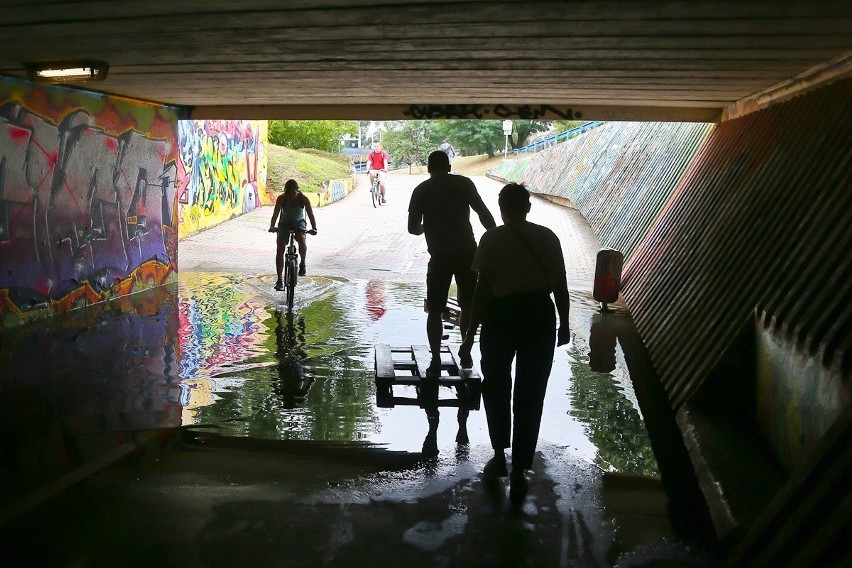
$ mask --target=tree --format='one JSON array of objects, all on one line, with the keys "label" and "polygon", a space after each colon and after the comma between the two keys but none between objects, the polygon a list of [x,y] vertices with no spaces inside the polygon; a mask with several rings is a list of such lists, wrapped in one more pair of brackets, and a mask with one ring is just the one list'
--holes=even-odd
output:
[{"label": "tree", "polygon": [[509,143],[512,149],[520,148],[526,145],[531,135],[538,132],[542,132],[548,130],[551,126],[550,121],[526,120],[515,120],[513,123],[513,132],[509,139]]},{"label": "tree", "polygon": [[[445,120],[437,123],[436,130],[439,134],[438,143],[444,138],[448,138],[456,149],[463,155],[480,154],[485,153],[490,157],[494,157],[506,144],[505,136],[502,131],[502,120]],[[513,133],[509,140],[509,144],[512,149],[524,146],[532,133],[548,130],[550,122],[531,120],[514,120],[513,125]]]},{"label": "tree", "polygon": [[424,164],[430,152],[437,148],[434,144],[434,121],[394,121],[385,123],[385,132],[382,140],[383,146],[395,161],[406,163],[410,166],[416,164]]},{"label": "tree", "polygon": [[438,123],[437,130],[440,134],[439,139],[447,138],[462,155],[475,155],[485,153],[490,157],[494,156],[497,149],[503,147],[502,123],[498,120],[446,120]]},{"label": "tree", "polygon": [[294,149],[305,148],[314,148],[329,152],[335,152],[339,150],[340,137],[345,134],[356,134],[358,126],[357,122],[340,120],[310,121],[294,121],[274,120],[269,122],[269,141],[274,144]]},{"label": "tree", "polygon": [[[408,164],[425,164],[429,153],[438,149],[444,138],[447,138],[461,155],[474,155],[486,153],[490,158],[502,151],[506,141],[502,131],[502,120],[430,120],[412,121],[394,121],[382,123],[381,127],[385,132],[382,138],[383,145],[395,160]],[[513,122],[513,133],[510,139],[510,147],[513,149],[525,146],[532,133],[548,130],[551,123],[546,121],[518,120]]]}]

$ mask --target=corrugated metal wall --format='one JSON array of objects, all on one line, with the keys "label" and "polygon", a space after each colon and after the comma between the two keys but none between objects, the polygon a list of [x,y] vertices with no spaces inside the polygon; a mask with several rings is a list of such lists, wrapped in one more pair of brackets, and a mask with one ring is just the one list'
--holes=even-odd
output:
[{"label": "corrugated metal wall", "polygon": [[624,268],[622,291],[674,408],[686,402],[701,385],[743,324],[755,315],[781,334],[795,338],[798,346],[838,373],[848,376],[850,365],[850,333],[852,326],[852,292],[850,270],[852,243],[852,193],[849,176],[852,147],[852,79],[844,79],[795,99],[717,126],[654,224]]},{"label": "corrugated metal wall", "polygon": [[519,175],[531,191],[550,194],[569,199],[587,219],[604,246],[621,251],[628,260],[676,187],[703,143],[714,129],[712,124],[671,123],[610,122],[530,158],[528,163],[516,165],[513,179]]}]

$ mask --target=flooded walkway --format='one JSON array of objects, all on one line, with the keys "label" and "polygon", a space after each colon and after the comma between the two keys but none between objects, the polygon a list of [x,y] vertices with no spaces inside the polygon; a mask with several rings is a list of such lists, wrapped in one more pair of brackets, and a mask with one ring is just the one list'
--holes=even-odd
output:
[{"label": "flooded walkway", "polygon": [[[274,235],[266,233],[272,208],[263,208],[180,242],[180,285],[128,301],[123,310],[99,309],[57,320],[52,328],[23,328],[3,337],[0,362],[0,424],[3,485],[0,491],[0,564],[68,566],[640,566],[666,561],[673,566],[719,566],[710,551],[694,548],[672,524],[658,466],[630,375],[636,344],[624,349],[632,325],[623,305],[604,317],[590,296],[598,241],[578,213],[536,198],[529,219],[550,226],[561,237],[571,291],[571,344],[558,348],[547,393],[536,461],[528,498],[520,511],[509,507],[506,486],[483,483],[480,470],[491,454],[483,409],[471,411],[462,430],[454,408],[439,403],[439,424],[430,424],[426,410],[417,405],[379,406],[373,372],[374,345],[381,343],[401,346],[426,345],[424,303],[427,256],[425,240],[405,232],[410,192],[423,176],[390,177],[387,205],[374,210],[363,187],[333,206],[315,210],[320,234],[309,239],[308,272],[296,291],[297,314],[289,318],[281,310],[283,295],[273,290]],[[496,218],[498,182],[476,177],[477,186]],[[457,327],[446,325],[446,343],[454,349],[461,340]],[[453,399],[453,390],[441,388],[438,401]]]}]

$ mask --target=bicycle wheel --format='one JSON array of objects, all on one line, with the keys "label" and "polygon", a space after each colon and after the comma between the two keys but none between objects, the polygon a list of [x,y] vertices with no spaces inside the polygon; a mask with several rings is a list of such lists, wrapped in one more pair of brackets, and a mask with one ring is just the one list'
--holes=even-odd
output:
[{"label": "bicycle wheel", "polygon": [[372,204],[374,208],[376,208],[380,200],[379,195],[378,187],[376,183],[374,183],[371,187],[371,192]]}]

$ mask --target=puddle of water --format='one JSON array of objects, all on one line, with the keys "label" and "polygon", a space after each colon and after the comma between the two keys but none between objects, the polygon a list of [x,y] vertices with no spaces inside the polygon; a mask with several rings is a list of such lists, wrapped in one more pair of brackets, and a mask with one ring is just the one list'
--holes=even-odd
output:
[{"label": "puddle of water", "polygon": [[[102,454],[107,449],[121,446],[134,431],[187,426],[224,435],[271,440],[366,443],[398,451],[419,453],[427,442],[443,455],[455,455],[458,428],[455,408],[440,408],[440,423],[432,439],[426,412],[417,406],[377,406],[374,376],[374,345],[387,342],[393,346],[425,345],[424,286],[380,281],[344,281],[313,277],[302,279],[297,294],[297,315],[290,324],[282,314],[270,283],[237,275],[182,273],[178,285],[122,299],[120,304],[80,310],[65,317],[0,333],[0,472],[4,481],[0,501],[16,495]],[[571,327],[574,339],[570,346],[558,348],[545,401],[540,439],[604,469],[659,477],[650,444],[631,386],[623,353],[590,298],[572,293]],[[484,410],[472,410],[466,424],[471,448],[489,446]],[[448,343],[455,348],[461,340],[457,328],[446,329]],[[394,395],[414,397],[413,388],[395,390]],[[451,389],[441,388],[442,401],[455,397]],[[590,349],[594,358],[596,372],[589,368]]]},{"label": "puddle of water", "polygon": [[[238,287],[230,275],[181,275],[180,305],[216,310],[199,321],[221,321],[221,314],[241,314],[241,323],[230,328],[247,330],[244,334],[226,333],[226,326],[217,326],[216,350],[204,349],[211,361],[200,365],[197,351],[181,361],[181,382],[197,394],[190,397],[184,415],[186,423],[216,425],[216,432],[257,438],[369,442],[399,451],[421,451],[429,428],[426,412],[415,406],[380,407],[376,405],[373,348],[378,342],[400,347],[425,344],[424,286],[380,281],[342,281],[321,283],[317,278],[306,279],[314,289],[299,290],[301,298],[313,296],[318,288],[323,292],[300,306],[295,322],[298,328],[295,346],[302,352],[293,369],[280,345],[288,323],[265,292],[244,281]],[[544,408],[540,437],[608,470],[659,477],[658,471],[620,346],[598,314],[598,304],[578,294],[572,297],[571,325],[575,338],[569,346],[557,349]],[[458,430],[454,409],[442,408],[436,441],[439,451],[452,452]],[[474,410],[468,418],[467,429],[471,444],[489,444],[484,410]],[[221,366],[217,353],[249,353],[248,357]],[[448,343],[454,347],[462,341],[457,328],[445,329]],[[590,368],[590,337],[597,342],[596,372]],[[394,387],[394,396],[416,397],[413,387]],[[181,337],[207,336],[200,330],[182,330]],[[455,398],[452,389],[441,388],[441,399]],[[304,397],[294,402],[291,394],[305,389]],[[230,286],[229,293],[216,295],[214,291]]]}]

